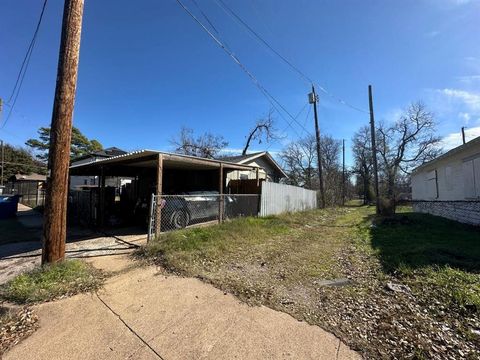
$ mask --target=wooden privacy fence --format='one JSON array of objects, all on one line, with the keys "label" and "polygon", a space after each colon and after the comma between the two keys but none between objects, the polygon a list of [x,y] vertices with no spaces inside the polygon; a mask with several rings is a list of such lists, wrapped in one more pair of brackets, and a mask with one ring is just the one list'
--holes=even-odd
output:
[{"label": "wooden privacy fence", "polygon": [[309,210],[317,208],[317,196],[316,191],[304,189],[304,188],[288,185],[269,182],[263,182],[262,185],[260,209],[260,216],[265,216],[279,214],[287,212],[293,212]]}]

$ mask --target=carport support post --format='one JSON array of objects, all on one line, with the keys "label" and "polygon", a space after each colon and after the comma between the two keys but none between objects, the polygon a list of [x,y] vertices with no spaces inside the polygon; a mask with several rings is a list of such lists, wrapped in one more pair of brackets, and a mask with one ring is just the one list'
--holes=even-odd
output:
[{"label": "carport support post", "polygon": [[224,200],[223,191],[224,185],[223,187],[224,179],[223,173],[224,171],[223,164],[220,164],[219,175],[219,213],[218,220],[220,224],[223,220],[224,206]]},{"label": "carport support post", "polygon": [[103,227],[104,225],[105,211],[105,180],[104,169],[102,165],[100,169],[101,173],[99,180],[99,202],[98,211],[99,215],[98,222],[99,227]]},{"label": "carport support post", "polygon": [[161,232],[161,205],[162,201],[161,194],[162,196],[163,178],[163,155],[158,153],[157,166],[157,173],[156,192],[157,198],[156,196],[155,217],[155,237],[159,236]]}]

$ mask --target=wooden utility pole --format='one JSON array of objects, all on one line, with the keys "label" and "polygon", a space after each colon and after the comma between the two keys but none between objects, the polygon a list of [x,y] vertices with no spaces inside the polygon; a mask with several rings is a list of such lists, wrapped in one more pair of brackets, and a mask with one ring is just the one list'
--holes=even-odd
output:
[{"label": "wooden utility pole", "polygon": [[343,139],[342,142],[342,205],[345,205],[345,192],[346,194],[345,187],[345,180],[346,182],[345,175],[345,139]]},{"label": "wooden utility pole", "polygon": [[320,139],[320,132],[318,122],[317,106],[318,98],[315,92],[314,86],[312,84],[312,93],[309,94],[309,103],[313,104],[314,112],[315,128],[316,134],[316,145],[318,165],[319,187],[321,202],[321,207],[324,208],[325,206],[325,196],[323,183],[322,166],[321,154]]},{"label": "wooden utility pole", "polygon": [[43,236],[42,264],[58,262],[64,259],[65,255],[68,184],[72,122],[76,90],[82,20],[84,0],[65,0],[64,7],[56,86],[51,125],[46,194],[44,215]]},{"label": "wooden utility pole", "polygon": [[379,204],[380,204],[379,192],[378,173],[377,152],[376,148],[375,129],[375,123],[374,116],[373,103],[372,86],[370,85],[368,86],[369,98],[370,120],[371,135],[372,157],[373,162],[374,180],[375,184],[376,206],[376,213],[379,214],[380,210]]},{"label": "wooden utility pole", "polygon": [[3,140],[0,140],[1,154],[1,164],[0,185],[3,186],[4,184],[4,144]]}]

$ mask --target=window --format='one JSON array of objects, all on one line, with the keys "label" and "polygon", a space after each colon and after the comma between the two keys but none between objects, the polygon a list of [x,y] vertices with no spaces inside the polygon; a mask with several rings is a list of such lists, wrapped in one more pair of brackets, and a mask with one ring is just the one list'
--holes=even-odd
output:
[{"label": "window", "polygon": [[243,180],[247,180],[248,179],[248,175],[246,174],[240,174],[240,179]]},{"label": "window", "polygon": [[464,196],[468,199],[480,197],[480,157],[464,161],[463,166],[464,190]]},{"label": "window", "polygon": [[453,175],[453,170],[452,166],[449,165],[445,167],[445,187],[447,191],[452,191],[453,189],[453,182],[454,182],[453,178],[454,174]]}]

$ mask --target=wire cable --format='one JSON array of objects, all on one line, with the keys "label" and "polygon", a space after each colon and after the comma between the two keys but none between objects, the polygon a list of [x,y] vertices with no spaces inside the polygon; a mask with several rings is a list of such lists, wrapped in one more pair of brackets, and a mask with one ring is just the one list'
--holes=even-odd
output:
[{"label": "wire cable", "polygon": [[[296,122],[305,132],[309,133],[309,131],[299,122],[259,81],[247,68],[238,58],[232,51],[228,49],[220,39],[216,36],[179,0],[176,0],[177,2],[188,15],[193,18],[198,25],[212,38],[223,51],[227,53],[240,68],[249,76],[252,81],[261,92],[265,96],[272,106],[289,125],[299,137],[302,135],[293,127],[292,122]],[[284,111],[292,120],[291,122],[286,119],[281,111],[279,111],[278,107]]]},{"label": "wire cable", "polygon": [[215,0],[216,4],[228,15],[244,27],[259,41],[263,44],[271,51],[276,55],[284,62],[295,72],[308,84],[317,86],[320,90],[333,99],[338,102],[352,109],[360,112],[369,114],[369,111],[364,110],[351,104],[344,100],[332,94],[323,87],[317,84],[308,76],[290,61],[275,49],[259,34],[250,26],[237,14],[222,0]]},{"label": "wire cable", "polygon": [[11,95],[6,103],[10,105],[10,109],[4,123],[3,122],[2,129],[6,125],[11,115],[17,100],[26,74],[33,50],[42,21],[48,0],[44,0],[44,1],[38,21],[33,35],[22,63],[15,82]]},{"label": "wire cable", "polygon": [[224,12],[242,25],[251,33],[262,43],[290,67],[309,85],[313,84],[313,80],[310,78],[291,62],[276,50],[262,37],[251,27],[239,16],[222,0],[214,0],[217,4]]}]

